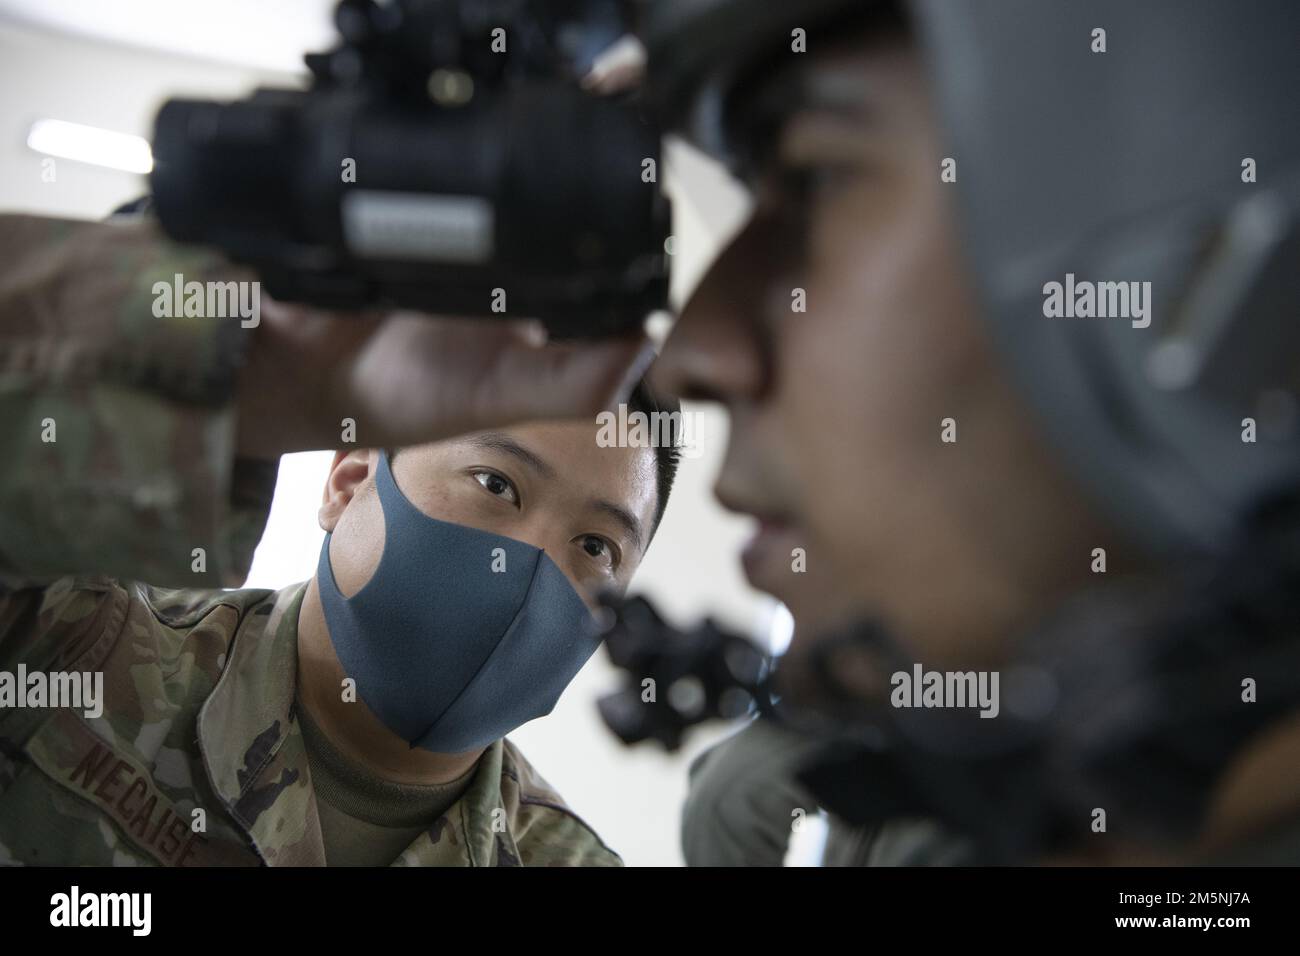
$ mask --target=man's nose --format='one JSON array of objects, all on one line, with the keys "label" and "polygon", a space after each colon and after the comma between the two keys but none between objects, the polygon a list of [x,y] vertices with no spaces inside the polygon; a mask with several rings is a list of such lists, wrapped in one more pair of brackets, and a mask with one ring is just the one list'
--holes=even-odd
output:
[{"label": "man's nose", "polygon": [[771,369],[769,332],[764,313],[772,287],[764,268],[771,262],[764,249],[763,224],[757,220],[740,233],[714,263],[687,304],[650,372],[651,387],[680,398],[728,404],[758,397],[767,388]]}]

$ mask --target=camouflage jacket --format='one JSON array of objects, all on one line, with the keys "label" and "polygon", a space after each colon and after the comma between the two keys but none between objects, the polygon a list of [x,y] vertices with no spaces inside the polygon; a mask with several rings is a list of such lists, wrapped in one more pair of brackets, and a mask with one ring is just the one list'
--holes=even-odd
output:
[{"label": "camouflage jacket", "polygon": [[[310,770],[295,705],[297,615],[306,585],[276,590],[164,590],[106,579],[63,579],[48,587],[19,589],[0,596],[0,668],[13,673],[22,662],[28,672],[103,672],[103,714],[93,718],[74,708],[0,708],[0,863],[217,865],[322,865],[324,850]],[[440,866],[547,865],[620,865],[620,859],[570,810],[508,740],[497,740],[481,758],[468,791],[401,854],[393,865]]]},{"label": "camouflage jacket", "polygon": [[[0,706],[0,863],[321,865],[324,853],[315,797],[295,705],[297,615],[305,588],[220,590],[244,579],[269,512],[276,464],[234,459],[233,375],[253,332],[234,321],[152,316],[151,286],[181,272],[188,279],[229,278],[234,271],[212,255],[167,244],[149,224],[78,223],[0,215],[0,445],[7,462],[0,474],[0,674],[101,673],[104,712],[90,717],[76,708]],[[620,859],[569,809],[507,739],[485,751],[468,791],[395,860],[394,865],[621,865]],[[207,562],[192,562],[195,547],[203,547]]]}]

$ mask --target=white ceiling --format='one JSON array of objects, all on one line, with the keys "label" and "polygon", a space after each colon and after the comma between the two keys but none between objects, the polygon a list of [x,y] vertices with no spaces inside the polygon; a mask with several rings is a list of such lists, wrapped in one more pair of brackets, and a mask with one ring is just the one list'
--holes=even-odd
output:
[{"label": "white ceiling", "polygon": [[0,0],[0,18],[109,42],[268,70],[295,71],[303,70],[301,57],[305,51],[328,49],[336,38],[331,16],[336,0]]}]

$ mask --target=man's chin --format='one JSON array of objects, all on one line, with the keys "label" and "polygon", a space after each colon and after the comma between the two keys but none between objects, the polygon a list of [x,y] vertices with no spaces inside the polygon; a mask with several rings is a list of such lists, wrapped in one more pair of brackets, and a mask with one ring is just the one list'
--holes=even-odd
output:
[{"label": "man's chin", "polygon": [[784,604],[794,619],[797,633],[817,633],[841,626],[853,618],[857,603],[852,600],[852,590],[846,582],[837,582],[825,573],[825,568],[808,569],[808,559],[802,548],[792,542],[796,540],[795,535],[758,535],[743,551],[740,558],[745,577],[754,588],[767,594]]}]

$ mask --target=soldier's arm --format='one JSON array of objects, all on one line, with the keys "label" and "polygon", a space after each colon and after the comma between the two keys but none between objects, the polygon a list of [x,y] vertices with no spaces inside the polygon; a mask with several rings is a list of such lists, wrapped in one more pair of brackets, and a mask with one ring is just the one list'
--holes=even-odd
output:
[{"label": "soldier's arm", "polygon": [[0,216],[0,455],[0,570],[8,582],[47,579],[71,573],[104,574],[171,586],[235,586],[242,583],[269,510],[275,463],[237,457],[235,385],[241,360],[256,332],[236,318],[160,317],[156,283],[246,279],[216,255],[167,242],[152,223],[82,223],[26,216]]},{"label": "soldier's arm", "polygon": [[[415,445],[525,420],[589,417],[625,398],[654,352],[638,335],[611,341],[542,343],[510,323],[441,321],[408,313],[333,314],[281,304],[261,295],[255,280],[210,253],[176,246],[145,221],[128,224],[76,223],[21,216],[0,216],[0,453],[8,458],[0,483],[0,571],[45,576],[92,571],[170,586],[239,585],[270,508],[273,462],[283,452],[337,447],[342,440],[378,447]],[[187,316],[192,293],[233,281],[252,309],[248,320],[199,296],[194,309],[214,317]]]}]

